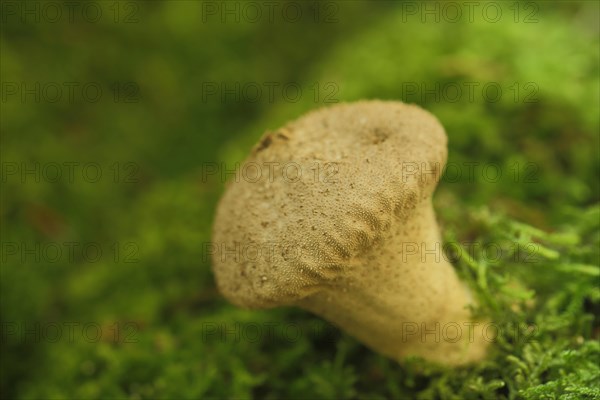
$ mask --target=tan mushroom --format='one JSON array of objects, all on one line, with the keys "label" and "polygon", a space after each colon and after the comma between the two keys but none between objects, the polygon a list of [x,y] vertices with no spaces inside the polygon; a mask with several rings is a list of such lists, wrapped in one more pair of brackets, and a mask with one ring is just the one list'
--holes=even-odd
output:
[{"label": "tan mushroom", "polygon": [[218,206],[213,232],[213,267],[219,289],[234,304],[250,308],[265,308],[283,305],[297,305],[327,319],[376,351],[399,361],[408,356],[419,356],[441,364],[457,365],[480,360],[484,355],[487,342],[481,333],[482,323],[474,322],[467,307],[473,299],[441,252],[440,237],[431,201],[432,195],[446,161],[447,139],[443,128],[435,117],[418,107],[398,102],[362,101],[337,105],[312,112],[276,131],[265,134],[227,188]]}]

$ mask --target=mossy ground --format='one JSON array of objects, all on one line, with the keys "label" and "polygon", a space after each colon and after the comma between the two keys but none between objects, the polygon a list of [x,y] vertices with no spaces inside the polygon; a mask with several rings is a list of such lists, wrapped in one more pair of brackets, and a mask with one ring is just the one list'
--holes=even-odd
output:
[{"label": "mossy ground", "polygon": [[[599,69],[598,6],[596,2],[536,3],[535,23],[516,22],[508,3],[502,8],[505,17],[495,24],[476,16],[474,21],[423,23],[392,2],[339,2],[334,23],[315,23],[309,18],[296,23],[222,23],[217,20],[202,21],[201,2],[181,2],[140,4],[137,23],[115,23],[109,18],[96,23],[22,23],[16,18],[2,23],[1,82],[96,82],[111,94],[96,102],[36,101],[10,97],[2,102],[2,162],[7,163],[98,163],[105,177],[93,183],[76,174],[74,182],[3,176],[1,218],[2,223],[1,316],[2,320],[1,385],[4,398],[449,398],[531,398],[599,399],[600,395],[599,300]],[[449,135],[449,162],[462,167],[462,176],[448,175],[439,186],[434,202],[447,244],[463,243],[448,255],[481,301],[478,311],[498,324],[489,359],[470,368],[444,369],[414,359],[402,366],[374,353],[321,320],[296,308],[246,312],[226,303],[217,293],[204,245],[209,242],[213,210],[224,185],[218,176],[203,177],[205,163],[238,163],[262,133],[323,104],[326,96],[343,102],[363,98],[401,99],[421,105],[439,117]],[[298,101],[249,101],[206,96],[201,89],[205,83],[297,82],[305,92]],[[81,252],[52,261],[34,246],[96,243],[105,253],[95,262],[86,261]],[[465,88],[493,82],[504,90],[497,100],[477,90],[474,98],[447,92],[449,83]],[[114,101],[109,86],[133,81],[139,89],[138,102]],[[64,334],[55,341],[26,334],[36,325],[59,324]],[[273,326],[273,335],[235,337],[243,330],[258,327]],[[504,173],[495,180],[484,174],[481,168],[492,163]],[[86,337],[79,329],[86,324],[100,327],[102,337],[96,340],[91,329]],[[34,249],[33,253],[13,254],[11,244]],[[477,163],[472,176],[466,174],[465,163]],[[67,335],[67,323],[75,327],[73,338]]]}]

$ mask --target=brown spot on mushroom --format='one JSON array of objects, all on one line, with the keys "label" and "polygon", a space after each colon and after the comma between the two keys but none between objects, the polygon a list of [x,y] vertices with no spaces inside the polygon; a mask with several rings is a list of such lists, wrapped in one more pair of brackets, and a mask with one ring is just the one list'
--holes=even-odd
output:
[{"label": "brown spot on mushroom", "polygon": [[255,150],[257,153],[262,151],[266,149],[270,146],[272,142],[272,138],[270,134],[266,136],[265,136],[258,145]]},{"label": "brown spot on mushroom", "polygon": [[372,143],[375,144],[380,144],[384,142],[385,142],[389,135],[384,129],[377,127],[373,129],[373,136]]},{"label": "brown spot on mushroom", "polygon": [[277,138],[281,139],[286,141],[289,140],[289,137],[285,134],[283,132],[279,131],[278,133],[277,131]]}]

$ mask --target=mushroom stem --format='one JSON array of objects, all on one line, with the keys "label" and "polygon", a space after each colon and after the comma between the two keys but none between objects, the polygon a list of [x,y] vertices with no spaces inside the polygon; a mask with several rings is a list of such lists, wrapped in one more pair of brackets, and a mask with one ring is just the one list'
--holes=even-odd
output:
[{"label": "mushroom stem", "polygon": [[372,248],[364,258],[362,268],[365,274],[349,274],[335,285],[299,301],[298,305],[332,322],[376,351],[400,361],[408,356],[419,356],[431,361],[452,365],[466,364],[483,358],[488,342],[483,335],[483,322],[473,322],[468,306],[472,301],[469,291],[459,280],[453,268],[442,255],[442,245],[431,201],[425,200],[418,205],[409,219],[393,223],[385,240],[386,245]]}]

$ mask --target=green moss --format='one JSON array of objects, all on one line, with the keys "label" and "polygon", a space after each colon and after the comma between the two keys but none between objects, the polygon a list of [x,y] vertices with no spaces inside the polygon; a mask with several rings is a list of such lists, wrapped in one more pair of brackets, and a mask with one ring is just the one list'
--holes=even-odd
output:
[{"label": "green moss", "polygon": [[[2,333],[1,396],[7,398],[252,398],[593,399],[600,398],[599,304],[600,222],[598,169],[599,53],[597,3],[539,3],[539,24],[516,24],[509,18],[497,23],[422,24],[415,17],[404,22],[401,6],[386,2],[342,2],[336,24],[199,24],[199,3],[181,1],[176,4],[153,2],[140,7],[140,24],[37,24],[3,23],[1,41],[2,82],[100,82],[106,90],[113,83],[135,81],[140,87],[139,102],[124,104],[105,99],[96,103],[2,101],[2,163],[98,162],[105,177],[93,184],[76,175],[75,182],[50,182],[12,175],[2,179],[0,216],[3,242],[0,285]],[[469,368],[449,369],[410,359],[403,366],[376,354],[320,319],[295,308],[254,311],[241,310],[225,302],[216,291],[207,250],[214,207],[224,187],[218,176],[204,177],[205,162],[239,163],[262,132],[323,104],[326,83],[338,85],[333,100],[347,101],[363,98],[402,99],[420,104],[438,116],[449,133],[449,163],[495,163],[504,174],[493,182],[476,169],[474,177],[445,175],[433,199],[453,263],[480,301],[476,312],[494,322],[497,333],[487,360]],[[203,99],[202,84],[206,82],[298,82],[306,93],[298,102]],[[464,96],[455,101],[407,92],[407,83],[443,90],[443,85],[496,82],[508,93],[496,102]],[[92,263],[80,253],[54,261],[33,255],[9,254],[8,243],[29,247],[69,242],[94,243],[102,247],[104,255]],[[513,83],[538,85],[534,102],[514,101]],[[63,329],[59,340],[30,333],[54,323]],[[315,105],[312,88],[316,81],[322,91]],[[134,171],[131,183],[122,177]],[[66,323],[75,327],[70,337]]]}]

